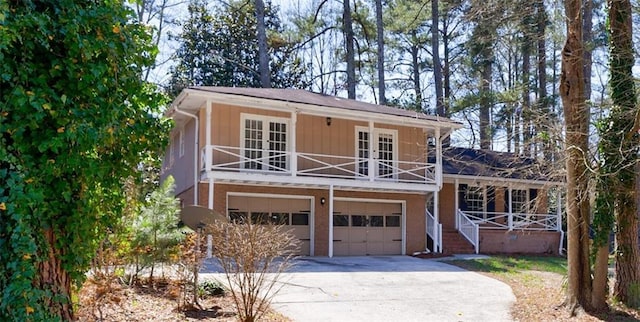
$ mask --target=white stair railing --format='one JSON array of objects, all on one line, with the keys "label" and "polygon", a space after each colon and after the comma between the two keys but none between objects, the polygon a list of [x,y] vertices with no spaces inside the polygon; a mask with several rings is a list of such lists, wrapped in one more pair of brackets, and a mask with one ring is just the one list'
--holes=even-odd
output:
[{"label": "white stair railing", "polygon": [[475,253],[478,254],[479,252],[479,225],[469,218],[465,213],[458,209],[456,213],[457,220],[458,224],[458,230],[474,247]]},{"label": "white stair railing", "polygon": [[433,250],[431,251],[438,253],[442,252],[442,226],[428,210],[425,210],[426,214],[427,222],[427,236],[431,237],[433,241]]}]

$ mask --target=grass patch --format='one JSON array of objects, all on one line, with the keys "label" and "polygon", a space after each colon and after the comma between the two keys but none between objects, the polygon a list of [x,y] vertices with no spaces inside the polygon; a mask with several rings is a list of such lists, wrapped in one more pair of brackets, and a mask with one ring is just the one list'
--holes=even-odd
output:
[{"label": "grass patch", "polygon": [[567,263],[566,259],[561,257],[541,256],[520,256],[516,257],[497,255],[486,259],[460,260],[446,261],[449,263],[469,270],[482,272],[510,274],[519,273],[525,271],[538,271],[549,272],[566,275],[567,269]]}]

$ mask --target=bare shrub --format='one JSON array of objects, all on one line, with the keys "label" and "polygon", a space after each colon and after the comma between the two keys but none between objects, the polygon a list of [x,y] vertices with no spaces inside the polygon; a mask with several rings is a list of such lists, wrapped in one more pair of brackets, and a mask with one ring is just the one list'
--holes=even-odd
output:
[{"label": "bare shrub", "polygon": [[216,222],[208,227],[208,231],[212,234],[214,247],[213,254],[219,263],[225,274],[235,304],[238,317],[241,321],[250,322],[258,320],[265,312],[273,298],[282,287],[277,283],[282,273],[291,267],[293,258],[298,246],[298,242],[285,226],[272,224],[260,225],[249,222],[241,223]]}]

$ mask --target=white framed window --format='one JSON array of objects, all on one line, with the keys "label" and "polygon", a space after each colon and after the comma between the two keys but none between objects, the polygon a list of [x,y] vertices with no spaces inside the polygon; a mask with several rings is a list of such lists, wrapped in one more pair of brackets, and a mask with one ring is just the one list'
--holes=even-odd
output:
[{"label": "white framed window", "polygon": [[175,161],[175,139],[173,134],[170,139],[169,146],[169,166],[172,167]]},{"label": "white framed window", "polygon": [[511,189],[511,193],[512,213],[528,213],[528,190],[523,190],[516,189],[512,190]]},{"label": "white framed window", "polygon": [[242,155],[245,161],[242,165],[244,169],[276,171],[284,171],[289,169],[287,153],[287,149],[289,145],[289,119],[242,113],[241,116],[241,143]]},{"label": "white framed window", "polygon": [[484,191],[485,189],[481,186],[468,186],[468,187],[465,193],[465,199],[468,212],[476,213],[476,215],[483,216],[485,211],[485,196]]},{"label": "white framed window", "polygon": [[184,156],[185,150],[184,133],[184,129],[181,129],[179,132],[179,156],[180,158]]},{"label": "white framed window", "polygon": [[[355,154],[357,158],[356,167],[357,173],[364,176],[369,176],[369,165],[368,160],[371,154],[376,161],[374,170],[377,178],[384,179],[397,179],[396,165],[398,152],[397,135],[397,130],[385,129],[374,129],[372,135],[369,131],[369,127],[356,127],[356,131],[355,135],[356,141],[356,149]],[[370,140],[373,140],[372,145],[373,151],[370,151]]]}]

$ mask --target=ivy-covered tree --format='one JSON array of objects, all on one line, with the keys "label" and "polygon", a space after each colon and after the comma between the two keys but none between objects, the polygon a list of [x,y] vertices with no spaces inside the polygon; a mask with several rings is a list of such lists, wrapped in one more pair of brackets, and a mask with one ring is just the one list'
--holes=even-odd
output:
[{"label": "ivy-covered tree", "polygon": [[[180,44],[176,54],[177,63],[171,70],[170,92],[175,93],[188,86],[198,85],[219,86],[261,87],[259,61],[259,43],[257,35],[257,24],[255,2],[250,0],[233,0],[209,9],[205,0],[192,0],[188,7],[188,18],[181,23],[183,31],[175,38]],[[294,49],[296,44],[288,40],[283,34],[284,30],[279,19],[277,9],[270,1],[264,1],[264,23],[266,28],[269,62],[271,77],[271,86],[277,88],[306,88],[307,84],[303,80],[305,69]]]},{"label": "ivy-covered tree", "polygon": [[73,319],[71,296],[72,285],[82,283],[98,244],[125,204],[123,187],[124,180],[134,174],[145,152],[157,150],[164,144],[166,129],[157,117],[162,97],[148,84],[141,80],[143,68],[153,63],[155,51],[147,28],[133,23],[133,12],[120,0],[103,1],[42,0],[38,1],[0,1],[0,151],[0,288],[0,321],[44,321]]}]

